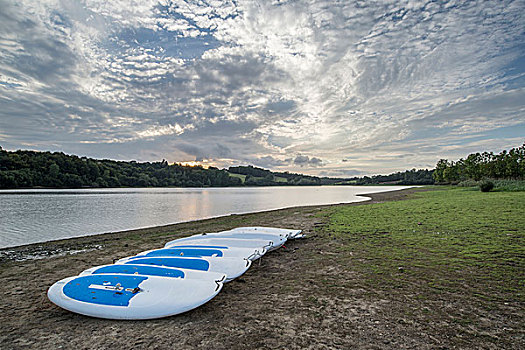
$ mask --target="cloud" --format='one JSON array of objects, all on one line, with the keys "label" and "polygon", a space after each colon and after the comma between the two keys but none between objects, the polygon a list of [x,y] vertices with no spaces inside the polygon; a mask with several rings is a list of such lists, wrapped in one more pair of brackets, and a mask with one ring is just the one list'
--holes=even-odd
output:
[{"label": "cloud", "polygon": [[330,177],[347,178],[352,177],[357,177],[362,176],[367,174],[361,170],[355,169],[335,169],[333,170],[323,170],[319,172],[320,177],[321,176]]},{"label": "cloud", "polygon": [[273,169],[274,168],[286,165],[288,165],[288,161],[279,159],[271,156],[265,156],[256,159],[251,162],[250,163],[256,166],[260,167]]},{"label": "cloud", "polygon": [[303,167],[307,166],[311,167],[315,167],[322,166],[323,164],[322,160],[320,158],[314,157],[310,158],[309,156],[301,155],[297,155],[293,161],[294,164]]},{"label": "cloud", "polygon": [[188,0],[158,1],[90,0],[82,2],[2,0],[0,18],[0,142],[5,149],[27,148],[62,151],[105,158],[182,161],[205,159],[219,166],[246,163],[292,171],[344,173],[356,169],[371,173],[432,165],[436,157],[451,157],[471,149],[474,142],[489,148],[517,146],[511,142],[524,133],[525,70],[523,44],[524,2],[517,1],[482,3],[448,1],[438,3],[431,1],[368,2],[321,0],[313,2],[197,1]]}]

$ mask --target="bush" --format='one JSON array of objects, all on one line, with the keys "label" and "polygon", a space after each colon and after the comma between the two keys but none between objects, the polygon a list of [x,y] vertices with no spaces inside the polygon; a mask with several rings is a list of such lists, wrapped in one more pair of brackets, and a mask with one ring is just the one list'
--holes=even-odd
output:
[{"label": "bush", "polygon": [[491,191],[494,187],[494,183],[491,181],[483,181],[480,185],[480,190],[483,192],[487,192]]}]

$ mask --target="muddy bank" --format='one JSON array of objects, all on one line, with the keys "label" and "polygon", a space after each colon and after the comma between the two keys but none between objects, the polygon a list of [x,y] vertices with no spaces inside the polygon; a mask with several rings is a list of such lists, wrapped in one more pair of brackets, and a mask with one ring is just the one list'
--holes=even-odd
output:
[{"label": "muddy bank", "polygon": [[[425,334],[418,320],[396,312],[388,296],[379,296],[362,289],[358,284],[348,287],[347,281],[360,279],[350,266],[341,266],[336,263],[337,255],[331,251],[331,237],[321,233],[331,206],[294,208],[242,215],[236,215],[166,226],[57,241],[2,250],[2,259],[0,265],[1,294],[0,311],[0,349],[34,348],[117,349],[141,348],[164,349],[176,348],[183,349],[205,348],[224,349],[268,348],[306,349],[343,348],[411,348],[418,349],[439,348],[438,344],[446,341],[446,335]],[[159,248],[166,242],[177,237],[196,233],[220,231],[234,227],[254,225],[302,228],[309,238],[286,243],[286,247],[266,255],[260,262],[255,263],[243,277],[226,285],[218,296],[204,306],[181,315],[150,321],[114,321],[91,318],[71,313],[55,306],[46,297],[47,288],[57,280],[76,274],[89,267],[111,263],[114,259],[132,255],[145,250]],[[406,199],[421,188],[374,194],[371,201],[348,205],[364,205],[385,201]]]}]

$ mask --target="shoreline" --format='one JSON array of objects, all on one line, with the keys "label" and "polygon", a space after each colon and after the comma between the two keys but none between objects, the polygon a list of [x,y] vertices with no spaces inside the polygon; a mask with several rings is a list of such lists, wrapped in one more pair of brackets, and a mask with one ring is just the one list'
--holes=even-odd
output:
[{"label": "shoreline", "polygon": [[[90,237],[94,238],[99,237],[104,241],[108,235],[113,235],[126,234],[134,232],[139,233],[146,233],[152,231],[175,229],[177,225],[183,225],[230,217],[235,216],[252,215],[275,212],[283,210],[314,208],[326,208],[341,205],[352,205],[374,203],[377,198],[382,198],[383,201],[396,199],[391,199],[385,194],[407,191],[419,188],[423,188],[415,186],[399,190],[389,190],[382,192],[378,192],[359,194],[356,196],[367,198],[366,200],[355,202],[346,202],[330,204],[297,206],[244,213],[221,215],[213,217],[173,223],[165,225],[159,225],[122,230],[97,233],[81,236],[57,239],[47,241],[31,243],[7,247],[0,248],[0,264],[5,258],[9,258],[11,252],[15,253],[20,251],[37,252],[41,252],[41,254],[46,254],[45,246],[56,244],[60,246],[69,242],[75,244],[71,241],[84,239]],[[393,196],[397,198],[394,194]]]}]

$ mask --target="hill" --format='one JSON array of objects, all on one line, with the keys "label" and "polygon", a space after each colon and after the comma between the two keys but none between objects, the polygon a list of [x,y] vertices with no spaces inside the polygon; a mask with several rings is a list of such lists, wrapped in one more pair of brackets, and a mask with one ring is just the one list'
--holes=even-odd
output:
[{"label": "hill", "polygon": [[322,177],[286,172],[276,172],[252,166],[234,166],[227,169],[220,169],[213,167],[206,169],[201,166],[187,166],[179,164],[170,164],[165,160],[158,162],[117,161],[105,159],[96,159],[65,154],[61,152],[40,152],[23,150],[7,151],[0,148],[0,189],[31,188],[89,188],[120,187],[218,187],[241,186],[296,186],[329,185],[418,185],[434,184],[433,170],[409,170],[388,175],[377,175],[370,177],[338,178]]},{"label": "hill", "polygon": [[71,188],[138,187],[213,187],[246,186],[314,185],[335,184],[342,179],[333,179],[297,174],[272,172],[268,170],[250,166],[242,167],[232,167],[228,170],[211,167],[207,169],[200,166],[184,166],[180,164],[170,164],[165,160],[158,162],[117,161],[105,159],[101,160],[65,154],[61,152],[40,152],[21,150],[12,152],[4,150],[0,147],[0,188],[5,189],[42,187],[47,188]]}]

